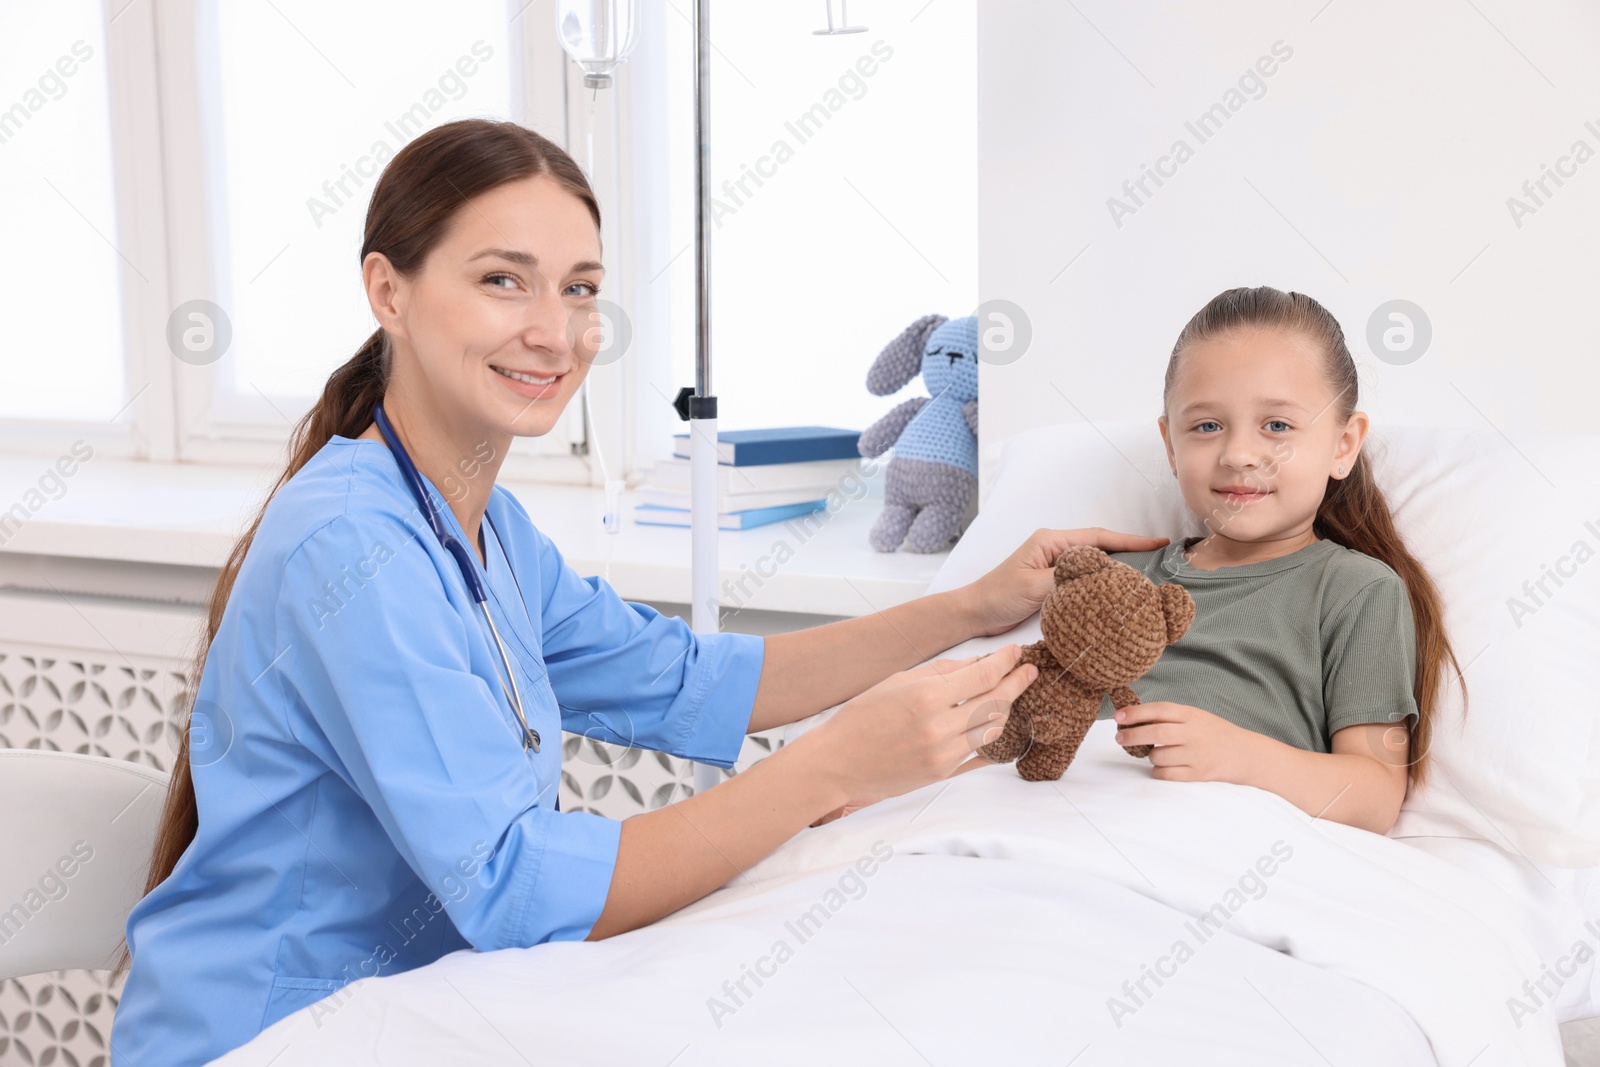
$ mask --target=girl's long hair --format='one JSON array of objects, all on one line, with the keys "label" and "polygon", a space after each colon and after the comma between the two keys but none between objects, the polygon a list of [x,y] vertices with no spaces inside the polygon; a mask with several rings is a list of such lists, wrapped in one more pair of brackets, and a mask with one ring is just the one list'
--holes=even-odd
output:
[{"label": "girl's long hair", "polygon": [[[1445,629],[1440,592],[1422,564],[1411,554],[1395,525],[1386,498],[1375,482],[1364,449],[1345,478],[1330,478],[1313,523],[1314,534],[1382,561],[1404,580],[1413,614],[1417,655],[1413,694],[1420,715],[1410,737],[1409,784],[1415,788],[1426,781],[1430,739],[1448,662],[1460,685],[1465,712],[1466,690],[1464,676]],[[1175,344],[1165,374],[1163,409],[1173,389],[1181,354],[1190,347],[1241,328],[1262,328],[1289,333],[1307,339],[1320,354],[1325,378],[1338,395],[1325,413],[1344,425],[1358,404],[1358,373],[1338,321],[1321,304],[1304,294],[1263,287],[1230,289],[1213,298],[1184,327]]]},{"label": "girl's long hair", "polygon": [[[470,199],[505,183],[546,175],[582,202],[600,229],[599,205],[580,167],[555,143],[516,123],[473,119],[445,123],[416,137],[389,161],[373,190],[366,217],[359,263],[373,252],[382,252],[401,275],[414,275],[447,232],[454,217]],[[370,425],[373,406],[384,397],[389,373],[389,341],[380,326],[352,357],[331,374],[319,399],[294,428],[288,446],[289,461],[248,528],[227,557],[212,593],[205,628],[189,673],[188,695],[191,707],[211,644],[217,632],[235,581],[270,500],[333,436],[356,437]],[[189,723],[185,721],[145,886],[146,895],[167,878],[197,833],[199,818],[189,759]],[[121,975],[131,960],[124,943],[113,974]]]}]

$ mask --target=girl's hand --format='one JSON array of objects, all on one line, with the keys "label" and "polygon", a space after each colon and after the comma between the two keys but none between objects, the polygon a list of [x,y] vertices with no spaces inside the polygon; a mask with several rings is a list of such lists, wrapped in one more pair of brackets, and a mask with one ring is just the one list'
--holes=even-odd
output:
[{"label": "girl's hand", "polygon": [[1058,556],[1070,545],[1089,545],[1110,552],[1153,550],[1167,544],[1169,539],[1113,532],[1100,528],[1062,530],[1038,529],[1014,552],[993,570],[964,587],[976,636],[990,636],[1006,632],[1038,611],[1054,586],[1053,568]]},{"label": "girl's hand", "polygon": [[1170,702],[1158,701],[1134,705],[1115,711],[1114,719],[1121,725],[1114,739],[1125,747],[1146,744],[1156,745],[1147,757],[1153,765],[1153,777],[1164,780],[1185,781],[1222,781],[1245,784],[1255,740],[1263,736],[1199,708]]}]

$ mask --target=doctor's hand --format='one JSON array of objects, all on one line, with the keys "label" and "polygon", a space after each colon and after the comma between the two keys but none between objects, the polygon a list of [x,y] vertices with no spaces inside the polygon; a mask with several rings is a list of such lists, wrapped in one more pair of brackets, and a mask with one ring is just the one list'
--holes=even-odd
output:
[{"label": "doctor's hand", "polygon": [[1120,724],[1114,740],[1125,747],[1147,744],[1154,745],[1147,757],[1153,765],[1153,777],[1166,780],[1185,781],[1221,781],[1245,784],[1255,742],[1263,736],[1199,708],[1170,702],[1157,701],[1129,706],[1115,711],[1114,718]]},{"label": "doctor's hand", "polygon": [[832,717],[791,744],[798,746],[815,737],[814,744],[825,746],[824,772],[836,776],[846,802],[811,825],[819,825],[881,800],[948,777],[972,757],[978,747],[999,736],[1013,701],[1038,674],[1032,664],[1020,664],[1020,646],[1009,644],[991,653],[962,660],[940,659],[890,676],[846,703]]},{"label": "doctor's hand", "polygon": [[1033,533],[1019,548],[992,570],[960,590],[965,597],[975,636],[989,636],[1004,633],[1038,611],[1054,585],[1053,569],[1060,552],[1073,545],[1089,545],[1107,552],[1147,551],[1162,547],[1170,539],[1114,532],[1099,528],[1060,530],[1041,528]]}]

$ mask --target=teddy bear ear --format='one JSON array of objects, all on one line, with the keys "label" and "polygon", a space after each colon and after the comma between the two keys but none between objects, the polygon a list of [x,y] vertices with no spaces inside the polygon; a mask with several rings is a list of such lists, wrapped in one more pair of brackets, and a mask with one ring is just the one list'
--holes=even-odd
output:
[{"label": "teddy bear ear", "polygon": [[1054,567],[1054,578],[1058,583],[1082,577],[1110,566],[1112,562],[1107,554],[1094,546],[1074,545],[1067,548],[1059,555]]},{"label": "teddy bear ear", "polygon": [[883,396],[895,393],[909,382],[920,372],[924,347],[929,335],[947,320],[946,316],[931,313],[916,320],[882,350],[869,370],[866,387],[873,395]]},{"label": "teddy bear ear", "polygon": [[1168,644],[1175,642],[1185,634],[1191,625],[1196,615],[1196,607],[1191,596],[1185,588],[1175,583],[1169,582],[1161,585],[1158,590],[1166,622]]}]

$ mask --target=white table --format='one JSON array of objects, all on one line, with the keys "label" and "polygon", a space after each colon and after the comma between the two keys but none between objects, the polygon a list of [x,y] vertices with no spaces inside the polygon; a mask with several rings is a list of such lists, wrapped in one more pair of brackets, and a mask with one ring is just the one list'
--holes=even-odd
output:
[{"label": "white table", "polygon": [[[159,463],[94,458],[78,467],[58,499],[48,499],[15,528],[0,527],[0,583],[46,588],[43,577],[85,591],[101,587],[106,594],[198,602],[264,494],[274,473],[261,468]],[[881,476],[868,482],[869,492],[801,523],[793,522],[721,533],[721,599],[726,612],[858,616],[920,597],[947,554],[879,553],[871,548],[866,535],[882,506]],[[632,517],[634,492],[625,493],[623,530],[612,536],[602,532],[603,491],[595,486],[505,483],[580,574],[605,576],[623,598],[645,602],[687,604],[691,596],[689,530],[636,524]],[[53,461],[45,456],[0,456],[0,510],[24,499]]]}]

